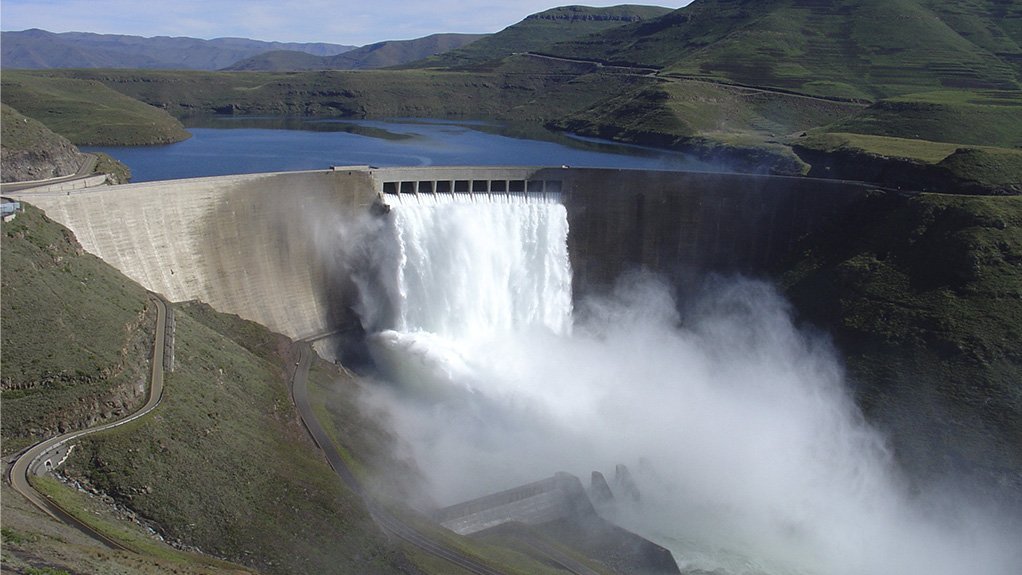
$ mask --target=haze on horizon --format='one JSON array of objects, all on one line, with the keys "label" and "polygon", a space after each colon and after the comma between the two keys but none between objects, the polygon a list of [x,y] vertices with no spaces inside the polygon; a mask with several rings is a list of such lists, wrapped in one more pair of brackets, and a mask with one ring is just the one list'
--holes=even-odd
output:
[{"label": "haze on horizon", "polygon": [[[438,33],[494,33],[540,11],[574,3],[551,0],[524,0],[512,3],[481,0],[440,0],[424,3],[401,0],[380,0],[370,3],[340,0],[173,0],[159,4],[125,0],[4,0],[0,7],[0,27],[5,31],[17,31],[34,28],[55,32],[86,32],[146,36],[182,36],[206,39],[236,37],[265,41],[294,42],[323,42],[359,46],[387,40],[412,39]],[[680,8],[693,0],[654,0],[634,3]],[[611,6],[629,3],[624,1],[591,0],[580,3],[589,6]]]}]

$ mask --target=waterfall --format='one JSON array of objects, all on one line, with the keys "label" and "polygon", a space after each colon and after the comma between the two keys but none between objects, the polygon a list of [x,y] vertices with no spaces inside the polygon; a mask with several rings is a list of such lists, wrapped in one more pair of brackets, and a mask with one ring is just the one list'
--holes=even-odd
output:
[{"label": "waterfall", "polygon": [[373,221],[377,235],[363,265],[361,312],[371,353],[389,385],[372,386],[364,402],[383,411],[423,475],[430,500],[449,505],[567,471],[583,477],[623,462],[632,465],[641,500],[618,497],[600,512],[626,528],[667,546],[686,570],[737,575],[959,573],[1016,574],[1021,563],[1017,518],[972,505],[956,483],[921,492],[903,482],[882,434],[866,424],[843,380],[843,369],[829,342],[798,329],[782,296],[768,283],[739,278],[712,278],[679,309],[671,286],[644,273],[623,278],[612,293],[579,301],[584,311],[573,326],[565,208],[552,198],[505,194],[392,194],[387,216]]},{"label": "waterfall", "polygon": [[369,332],[376,334],[374,356],[392,376],[399,378],[430,379],[425,373],[440,371],[446,381],[472,348],[507,333],[539,331],[559,335],[570,334],[572,318],[571,271],[567,248],[567,212],[556,195],[546,196],[504,193],[481,197],[469,194],[399,194],[386,196],[391,208],[384,223],[374,263],[375,289],[365,290],[370,301],[361,315]]}]

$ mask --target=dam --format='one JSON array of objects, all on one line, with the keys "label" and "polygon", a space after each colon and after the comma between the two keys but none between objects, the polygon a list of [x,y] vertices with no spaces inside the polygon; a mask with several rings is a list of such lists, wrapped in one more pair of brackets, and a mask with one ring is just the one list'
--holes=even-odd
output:
[{"label": "dam", "polygon": [[[843,219],[881,190],[857,183],[736,174],[552,167],[486,167],[375,168],[364,167],[167,181],[58,192],[23,192],[16,195],[70,228],[84,247],[144,286],[175,301],[196,299],[296,338],[316,339],[340,332],[363,339],[383,378],[366,381],[364,398],[404,443],[402,452],[420,465],[429,502],[448,511],[450,528],[486,530],[564,515],[572,490],[534,481],[562,470],[575,476],[627,463],[640,496],[616,497],[608,508],[615,523],[668,549],[691,569],[724,573],[848,573],[962,573],[981,555],[1008,566],[1018,554],[1005,554],[1000,531],[960,529],[960,521],[928,516],[922,502],[900,481],[884,437],[865,421],[844,381],[840,359],[828,342],[798,328],[784,299],[768,283],[735,276],[771,277],[796,257],[805,237]],[[363,308],[365,294],[382,293],[384,316],[374,322]],[[492,298],[497,291],[537,294],[545,306],[526,307],[513,297]],[[508,258],[510,273],[489,275],[486,261]],[[711,273],[730,277],[699,290],[683,291]],[[391,283],[362,281],[367,260]],[[621,277],[637,276],[622,294],[616,284]],[[583,538],[564,521],[565,536]]]},{"label": "dam", "polygon": [[557,196],[567,210],[574,297],[609,286],[622,272],[639,268],[656,271],[675,281],[708,271],[765,275],[789,254],[798,239],[839,214],[843,208],[875,190],[869,186],[853,182],[739,174],[555,167],[464,167],[378,168],[359,166],[318,170],[173,180],[62,191],[26,191],[11,195],[40,207],[51,218],[72,229],[82,246],[147,288],[175,301],[199,299],[219,310],[258,322],[293,338],[312,338],[355,328],[359,322],[351,308],[356,289],[345,266],[343,248],[357,242],[360,222],[385,206],[388,197],[464,193],[483,202],[519,194],[538,197]]}]

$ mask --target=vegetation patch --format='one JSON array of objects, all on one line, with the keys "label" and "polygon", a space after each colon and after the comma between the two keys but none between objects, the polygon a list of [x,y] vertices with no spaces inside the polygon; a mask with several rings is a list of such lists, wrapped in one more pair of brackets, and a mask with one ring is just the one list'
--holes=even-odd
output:
[{"label": "vegetation patch", "polygon": [[[1018,346],[1022,333],[1022,197],[977,197],[928,194],[907,197],[888,193],[867,198],[828,227],[804,239],[802,254],[782,275],[787,292],[806,321],[829,327],[847,358],[850,377],[871,420],[892,431],[891,436],[900,459],[928,479],[948,473],[975,479],[981,485],[1000,485],[1017,492],[1022,470],[1022,457],[1017,447],[1022,441],[1022,352]],[[935,452],[949,454],[941,461],[927,455]]]},{"label": "vegetation patch", "polygon": [[47,76],[19,71],[5,71],[2,82],[4,102],[40,122],[77,145],[146,145],[171,143],[187,139],[189,135],[178,121],[165,112],[114,91],[97,81]]},{"label": "vegetation patch", "polygon": [[981,92],[964,91],[960,92],[943,91],[911,95],[878,102],[858,114],[829,126],[828,131],[854,133],[978,146],[1022,147],[1022,92],[993,91]]},{"label": "vegetation patch", "polygon": [[956,178],[964,182],[994,185],[1012,189],[1014,193],[1022,193],[1022,149],[1015,150],[991,148],[960,148],[940,162],[939,166],[947,170]]},{"label": "vegetation patch", "polygon": [[871,181],[912,190],[935,191],[991,195],[1022,195],[1022,150],[991,147],[963,147],[951,143],[848,133],[815,131],[800,137],[787,140],[802,159],[811,164],[810,175],[814,176]]},{"label": "vegetation patch", "polygon": [[0,104],[0,133],[0,170],[4,182],[21,181],[63,176],[75,173],[86,159],[70,141],[54,132],[41,123],[20,113],[6,104]]},{"label": "vegetation patch", "polygon": [[645,21],[668,13],[670,9],[651,6],[624,5],[605,8],[582,6],[567,6],[550,9],[533,15],[497,33],[476,41],[465,47],[407,65],[411,67],[464,68],[476,68],[496,65],[505,57],[522,52],[541,52],[557,42],[600,32],[637,21]]},{"label": "vegetation patch", "polygon": [[119,532],[114,526],[120,526],[134,542],[146,545],[152,553],[143,554],[112,550],[75,528],[53,519],[29,503],[7,484],[0,485],[3,501],[3,551],[0,566],[4,573],[25,573],[32,569],[63,571],[74,574],[93,573],[129,573],[133,575],[162,575],[168,573],[177,573],[181,575],[242,575],[248,572],[238,565],[226,563],[209,557],[174,549],[154,538],[145,528],[126,518],[119,512],[98,498],[45,479],[38,485],[45,490],[53,487],[53,493],[65,507],[74,511],[81,519],[94,526],[101,524]]},{"label": "vegetation patch", "polygon": [[657,19],[611,29],[602,34],[563,42],[548,49],[553,54],[619,64],[656,66],[668,74],[721,79],[748,85],[777,88],[828,97],[875,99],[926,90],[947,89],[1019,89],[1019,24],[1022,13],[1016,6],[991,0],[971,0],[968,5],[920,0],[844,0],[837,2],[732,2],[724,0],[701,0]]},{"label": "vegetation patch", "polygon": [[395,572],[401,559],[390,549],[357,495],[347,490],[316,451],[297,418],[286,387],[284,366],[290,364],[290,341],[254,323],[216,312],[207,306],[193,303],[176,307],[175,371],[166,377],[165,398],[156,412],[127,429],[121,428],[84,439],[68,463],[68,473],[153,522],[168,540],[271,573],[318,572],[330,571],[381,573]]},{"label": "vegetation patch", "polygon": [[3,403],[2,433],[4,453],[10,453],[52,435],[129,413],[143,401],[155,313],[145,290],[98,258],[83,251],[70,231],[49,219],[35,207],[23,203],[26,209],[13,220],[2,224],[3,275],[0,284],[0,321],[3,336],[3,372],[0,390]]}]

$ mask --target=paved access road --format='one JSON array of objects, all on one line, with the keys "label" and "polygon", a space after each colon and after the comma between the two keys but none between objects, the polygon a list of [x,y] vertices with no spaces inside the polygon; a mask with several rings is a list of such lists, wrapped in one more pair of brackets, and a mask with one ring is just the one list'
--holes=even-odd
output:
[{"label": "paved access road", "polygon": [[154,348],[154,356],[152,360],[149,396],[145,405],[134,413],[122,419],[86,429],[70,432],[39,443],[28,449],[15,461],[10,470],[10,480],[12,487],[37,507],[55,519],[68,523],[113,549],[126,549],[124,546],[100,533],[76,519],[31,486],[28,480],[37,464],[41,463],[46,454],[85,435],[114,428],[135,420],[149,413],[158,406],[163,396],[164,358],[166,341],[167,309],[166,303],[159,296],[154,296],[158,312]]},{"label": "paved access road", "polygon": [[73,174],[67,176],[57,177],[40,180],[4,183],[0,189],[4,193],[20,191],[36,187],[68,182],[79,179],[83,179],[94,175],[94,173],[98,158],[95,154],[85,154],[86,157],[79,169]]}]

